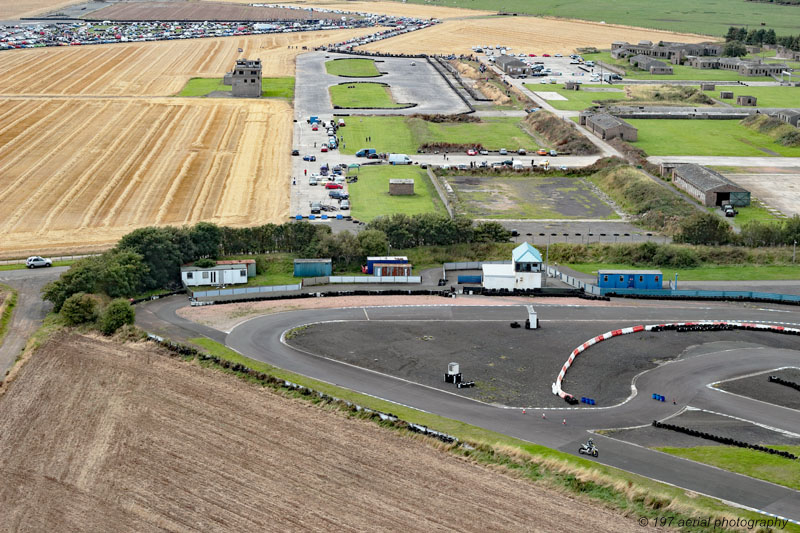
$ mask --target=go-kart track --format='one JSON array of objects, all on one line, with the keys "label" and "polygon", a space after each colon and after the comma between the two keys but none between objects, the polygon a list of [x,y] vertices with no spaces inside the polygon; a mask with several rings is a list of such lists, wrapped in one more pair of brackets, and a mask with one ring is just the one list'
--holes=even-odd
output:
[{"label": "go-kart track", "polygon": [[[403,322],[466,322],[482,324],[472,329],[477,340],[484,328],[509,329],[509,322],[526,318],[525,308],[520,305],[491,305],[501,299],[486,299],[486,305],[461,306],[458,300],[443,305],[362,307],[292,311],[249,318],[226,333],[179,317],[175,311],[188,305],[184,298],[173,297],[146,303],[136,317],[143,327],[178,339],[206,335],[247,356],[316,379],[577,455],[580,444],[592,435],[601,453],[593,460],[726,501],[732,504],[800,522],[800,492],[792,489],[659,452],[637,444],[590,432],[599,429],[633,428],[668,419],[688,409],[720,414],[777,431],[795,434],[800,433],[800,411],[710,388],[710,384],[782,368],[800,366],[800,337],[772,332],[784,348],[738,341],[704,345],[690,356],[678,358],[634,376],[630,395],[618,404],[593,407],[570,405],[562,400],[547,407],[513,407],[486,403],[460,395],[454,385],[451,392],[288,346],[284,333],[301,325],[335,323],[338,332],[356,349],[362,337],[349,334],[349,328],[365,322],[383,324]],[[657,305],[634,302],[612,302],[607,305],[565,305],[553,300],[537,305],[542,330],[529,330],[531,350],[537,344],[537,334],[550,329],[581,330],[587,340],[618,329],[679,322],[722,321],[767,327],[800,328],[800,310],[789,307],[761,308],[755,306],[715,302],[706,304],[673,302]],[[560,363],[550,370],[548,393],[560,392],[556,380],[563,368]],[[593,354],[588,342],[585,351],[573,359],[576,366]],[[563,389],[579,398],[589,392],[569,388],[569,372]],[[667,402],[654,401],[649,393],[659,391],[669,394]],[[571,358],[573,346],[562,351],[561,362]],[[651,341],[653,353],[660,350],[656,342]],[[601,344],[613,345],[618,340],[607,340]],[[692,336],[697,333],[688,331],[680,335]],[[382,346],[373,346],[377,354]]]}]

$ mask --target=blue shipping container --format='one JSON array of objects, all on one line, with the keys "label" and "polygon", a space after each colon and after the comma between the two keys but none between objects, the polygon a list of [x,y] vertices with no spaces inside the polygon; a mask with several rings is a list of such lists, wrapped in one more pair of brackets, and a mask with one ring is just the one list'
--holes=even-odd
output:
[{"label": "blue shipping container", "polygon": [[606,289],[662,289],[663,283],[663,276],[661,271],[653,270],[600,270],[598,273],[597,283],[599,287]]},{"label": "blue shipping container", "polygon": [[482,284],[482,275],[458,275],[458,284]]},{"label": "blue shipping container", "polygon": [[318,277],[331,276],[332,272],[332,264],[331,259],[294,259],[294,277]]}]

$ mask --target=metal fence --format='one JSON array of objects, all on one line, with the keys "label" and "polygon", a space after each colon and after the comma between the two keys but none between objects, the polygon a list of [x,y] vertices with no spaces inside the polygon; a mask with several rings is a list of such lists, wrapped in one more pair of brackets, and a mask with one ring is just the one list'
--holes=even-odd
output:
[{"label": "metal fence", "polygon": [[511,261],[484,261],[482,262],[459,262],[443,263],[443,270],[480,270],[483,264],[511,264]]},{"label": "metal fence", "polygon": [[421,283],[421,276],[329,276],[329,283],[334,284],[346,284],[391,283]]},{"label": "metal fence", "polygon": [[597,286],[593,284],[585,282],[572,276],[562,273],[555,268],[547,266],[547,272],[548,276],[559,279],[561,281],[579,289],[583,289],[587,293],[597,295],[603,295],[602,290]]},{"label": "metal fence", "polygon": [[279,292],[300,290],[302,287],[300,283],[293,285],[280,285],[268,286],[248,287],[228,289],[224,289],[200,291],[192,291],[192,298],[239,295],[257,295],[263,293]]}]

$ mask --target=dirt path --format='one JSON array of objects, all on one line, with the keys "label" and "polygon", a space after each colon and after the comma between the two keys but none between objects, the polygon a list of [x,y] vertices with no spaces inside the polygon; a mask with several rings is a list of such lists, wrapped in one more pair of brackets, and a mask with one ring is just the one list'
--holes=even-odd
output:
[{"label": "dirt path", "polygon": [[103,339],[64,333],[41,349],[25,367],[0,401],[0,467],[5,481],[0,485],[5,530],[90,531],[283,531],[300,529],[314,531],[429,531],[433,530],[484,531],[641,531],[634,521],[600,507],[455,457],[418,440],[296,400],[292,400],[221,373],[163,356],[153,345],[119,345]]}]

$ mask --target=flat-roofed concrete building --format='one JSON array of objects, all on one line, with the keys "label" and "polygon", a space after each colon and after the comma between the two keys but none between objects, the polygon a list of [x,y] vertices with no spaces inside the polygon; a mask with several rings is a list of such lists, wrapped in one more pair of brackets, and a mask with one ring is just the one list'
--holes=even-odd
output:
[{"label": "flat-roofed concrete building", "polygon": [[684,163],[662,163],[661,168],[662,176],[670,176],[676,187],[685,191],[704,205],[710,207],[720,206],[723,202],[728,202],[732,205],[744,207],[750,205],[750,192],[732,182],[720,173],[696,164]]},{"label": "flat-roofed concrete building", "polygon": [[793,109],[785,109],[787,110],[782,110],[777,114],[777,118],[782,121],[793,126],[797,127],[800,122],[800,111]]},{"label": "flat-roofed concrete building", "polygon": [[585,112],[580,114],[580,123],[585,126],[596,135],[602,139],[607,140],[619,137],[626,141],[636,141],[638,138],[638,130],[634,126],[619,118],[609,114],[603,113],[587,113]]},{"label": "flat-roofed concrete building", "polygon": [[234,97],[260,97],[262,93],[262,68],[260,60],[237,59],[233,70],[225,74],[223,81],[224,84],[232,86],[232,92]]},{"label": "flat-roofed concrete building", "polygon": [[741,95],[736,98],[737,105],[744,106],[757,106],[757,98],[753,96]]},{"label": "flat-roofed concrete building", "polygon": [[635,55],[629,59],[630,64],[633,66],[646,71],[652,74],[656,74],[669,75],[673,74],[673,70],[672,66],[662,61],[643,55]]},{"label": "flat-roofed concrete building", "polygon": [[393,196],[398,195],[414,195],[414,179],[389,179],[389,194]]}]

